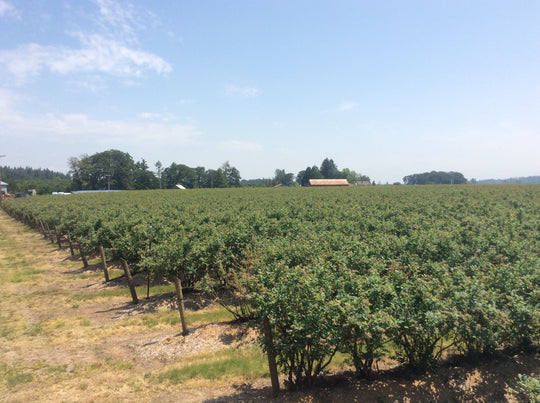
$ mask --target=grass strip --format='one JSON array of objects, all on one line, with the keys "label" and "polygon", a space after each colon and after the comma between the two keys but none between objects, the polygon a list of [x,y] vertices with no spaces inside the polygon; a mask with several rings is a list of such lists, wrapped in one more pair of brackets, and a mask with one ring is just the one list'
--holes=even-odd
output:
[{"label": "grass strip", "polygon": [[[225,378],[241,377],[245,379],[253,379],[265,376],[268,376],[268,366],[266,358],[259,348],[251,348],[242,350],[230,349],[217,353],[213,355],[214,359],[208,362],[197,362],[178,368],[174,368],[157,375],[155,379],[160,383],[167,382],[174,384],[178,384],[191,379],[200,378],[214,380]],[[205,354],[201,360],[207,359]],[[193,360],[198,361],[196,356]]]}]

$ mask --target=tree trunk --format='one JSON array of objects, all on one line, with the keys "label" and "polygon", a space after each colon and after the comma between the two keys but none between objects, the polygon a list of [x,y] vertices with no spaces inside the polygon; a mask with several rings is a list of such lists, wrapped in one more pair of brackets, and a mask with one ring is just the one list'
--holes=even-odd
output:
[{"label": "tree trunk", "polygon": [[132,299],[134,304],[138,304],[138,299],[131,274],[129,266],[126,260],[125,259],[121,259],[128,285],[129,288],[131,293]]},{"label": "tree trunk", "polygon": [[46,224],[47,233],[47,237],[48,237],[51,243],[54,243],[54,237],[52,232],[48,224]]},{"label": "tree trunk", "polygon": [[83,263],[84,268],[87,268],[88,266],[88,262],[86,256],[84,252],[84,247],[80,244],[78,244],[78,248],[80,253],[81,259]]},{"label": "tree trunk", "polygon": [[266,343],[268,361],[272,387],[272,397],[277,397],[279,394],[279,388],[280,390],[279,381],[277,367],[275,356],[272,333],[269,321],[266,317],[263,320],[263,330]]},{"label": "tree trunk", "polygon": [[185,312],[183,295],[181,281],[178,275],[176,274],[175,273],[174,280],[176,290],[176,294],[178,303],[178,308],[181,320],[182,326],[182,335],[185,336],[188,334],[188,331],[185,319]]},{"label": "tree trunk", "polygon": [[45,228],[44,224],[42,220],[39,220],[39,224],[41,229],[41,232],[45,238],[47,236],[47,232]]},{"label": "tree trunk", "polygon": [[70,233],[68,230],[67,235],[71,256],[75,256],[74,249]]},{"label": "tree trunk", "polygon": [[54,230],[56,239],[58,246],[59,250],[61,247],[61,236],[59,232],[57,227],[55,225]]},{"label": "tree trunk", "polygon": [[109,282],[109,273],[105,256],[104,248],[100,245],[99,248],[100,253],[102,262],[102,266],[104,271],[105,279],[106,282]]}]

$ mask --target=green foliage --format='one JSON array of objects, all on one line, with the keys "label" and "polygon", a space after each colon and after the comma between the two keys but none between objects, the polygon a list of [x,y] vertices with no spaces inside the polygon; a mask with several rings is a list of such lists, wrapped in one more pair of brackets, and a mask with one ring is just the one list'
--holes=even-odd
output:
[{"label": "green foliage", "polygon": [[426,275],[413,266],[409,270],[397,269],[391,275],[391,280],[394,286],[396,296],[389,310],[396,323],[390,330],[390,336],[398,348],[397,353],[397,358],[406,363],[416,370],[424,370],[430,367],[440,356],[443,350],[443,340],[449,334],[453,321],[452,311],[444,295],[445,284],[440,272],[433,268],[431,275]]},{"label": "green foliage", "polygon": [[[273,332],[273,347],[277,358],[277,362],[287,376],[291,387],[311,386],[315,378],[327,367],[337,350],[339,334],[338,312],[340,303],[337,292],[339,276],[323,265],[290,267],[277,264],[270,267],[262,268],[258,274],[259,289],[254,294],[254,303],[261,317],[268,318]],[[265,350],[269,348],[268,344],[264,346]],[[263,338],[263,343],[267,340]]]},{"label": "green foliage", "polygon": [[27,194],[30,189],[35,189],[38,195],[43,195],[50,194],[54,192],[70,192],[72,189],[72,181],[69,179],[39,179],[17,180],[11,180],[7,178],[2,178],[2,180],[9,183],[9,191],[15,193],[22,193]]},{"label": "green foliage", "polygon": [[507,322],[506,318],[496,305],[496,296],[484,288],[480,282],[475,278],[471,278],[465,277],[455,288],[452,299],[454,307],[458,315],[455,324],[455,341],[467,355],[474,356],[493,352],[500,345],[501,339],[501,333]]},{"label": "green foliage", "polygon": [[276,185],[280,184],[284,186],[290,186],[293,184],[294,180],[294,174],[292,173],[286,173],[284,169],[276,169],[274,178],[272,181],[272,185]]},{"label": "green foliage", "polygon": [[88,156],[83,156],[79,159],[75,158],[70,158],[70,170],[73,180],[74,188],[79,190],[121,189],[119,190],[135,189],[134,174],[137,169],[137,166],[129,154],[116,150],[109,150]]},{"label": "green foliage", "polygon": [[309,180],[312,179],[323,179],[324,177],[317,166],[310,167],[308,166],[305,170],[301,171],[297,174],[297,182],[302,186],[309,186]]},{"label": "green foliage", "polygon": [[442,184],[466,184],[467,180],[462,173],[456,172],[450,172],[432,171],[419,174],[414,174],[403,177],[403,182],[408,185],[419,185]]},{"label": "green foliage", "polygon": [[163,174],[165,180],[166,188],[170,189],[174,188],[176,184],[180,184],[187,188],[195,188],[202,187],[198,180],[196,170],[185,165],[181,164],[172,163],[170,167],[164,169]]},{"label": "green foliage", "polygon": [[28,194],[29,189],[35,189],[37,194],[50,194],[53,192],[66,192],[71,191],[72,182],[69,176],[63,173],[52,171],[48,169],[34,169],[29,167],[23,168],[13,168],[4,166],[0,168],[1,177],[2,181],[8,183],[8,190],[12,193],[19,193]]},{"label": "green foliage", "polygon": [[241,178],[238,169],[230,165],[228,161],[224,163],[220,169],[222,170],[226,178],[228,188],[229,187],[239,187]]},{"label": "green foliage", "polygon": [[153,172],[149,171],[149,167],[144,159],[135,164],[136,169],[134,171],[134,188],[139,190],[152,189],[156,189],[160,187],[159,179]]},{"label": "green foliage", "polygon": [[332,159],[325,158],[322,163],[320,169],[320,171],[323,176],[323,178],[328,179],[339,179],[343,178],[343,174],[338,170],[337,166]]},{"label": "green foliage", "polygon": [[528,402],[532,403],[536,403],[540,402],[540,377],[538,376],[535,377],[522,374],[518,374],[518,381],[515,388],[510,388],[510,392],[515,396],[523,399]]},{"label": "green foliage", "polygon": [[389,310],[391,304],[395,299],[395,293],[393,287],[385,281],[378,271],[374,266],[369,273],[359,276],[345,270],[342,271],[344,281],[339,308],[340,343],[339,347],[341,351],[349,354],[358,376],[367,378],[371,376],[374,363],[385,354],[384,346],[388,339],[387,334],[397,326]]},{"label": "green foliage", "polygon": [[297,175],[297,182],[302,186],[309,186],[309,179],[346,179],[351,185],[359,181],[371,181],[368,176],[359,174],[352,170],[346,168],[340,171],[332,159],[325,158],[321,164],[320,168],[316,166],[308,167],[304,170],[299,172]]},{"label": "green foliage", "polygon": [[183,164],[172,163],[171,166],[163,170],[163,178],[165,182],[165,188],[173,189],[178,183],[188,189],[201,188],[216,188],[239,187],[241,179],[239,170],[226,161],[221,167],[216,170],[207,170],[203,167],[192,168]]}]

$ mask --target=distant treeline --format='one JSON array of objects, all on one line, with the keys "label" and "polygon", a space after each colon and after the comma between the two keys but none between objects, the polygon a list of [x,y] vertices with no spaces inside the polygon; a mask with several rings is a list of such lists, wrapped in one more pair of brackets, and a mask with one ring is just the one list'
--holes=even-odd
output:
[{"label": "distant treeline", "polygon": [[[351,185],[359,182],[376,184],[367,176],[346,168],[339,170],[333,159],[325,158],[319,166],[315,165],[307,167],[296,174],[280,169],[276,169],[272,178],[243,180],[238,169],[226,162],[216,169],[207,169],[201,166],[193,167],[173,162],[169,167],[165,167],[158,161],[152,171],[144,159],[136,163],[129,153],[113,149],[91,155],[84,155],[78,158],[72,156],[69,160],[70,170],[68,174],[40,168],[22,167],[15,168],[6,166],[1,167],[1,180],[9,184],[8,190],[14,193],[18,192],[25,193],[34,188],[38,194],[48,194],[54,192],[67,192],[79,190],[118,190],[169,189],[179,185],[189,188],[261,187],[278,186],[309,186],[310,179],[346,179]],[[403,183],[407,185],[450,184],[465,184],[469,182],[461,172],[433,171],[408,175],[403,178]],[[471,179],[470,183],[486,184],[497,183],[540,183],[540,175],[520,178],[479,180]]]},{"label": "distant treeline", "polygon": [[70,175],[59,172],[57,172],[47,169],[43,169],[39,168],[37,169],[29,167],[21,168],[23,167],[16,167],[2,166],[1,169],[2,180],[4,181],[8,178],[11,180],[36,180],[66,179],[70,179]]},{"label": "distant treeline", "polygon": [[430,171],[432,172],[427,172],[418,174],[414,174],[406,176],[403,179],[404,184],[409,185],[418,185],[441,184],[466,184],[467,180],[462,173],[456,172]]},{"label": "distant treeline", "polygon": [[24,168],[20,167],[16,167],[2,166],[0,172],[2,181],[8,184],[8,191],[14,193],[22,193],[26,194],[31,189],[36,190],[38,194],[49,194],[53,192],[67,192],[71,191],[72,185],[72,180],[68,174],[40,168],[36,169],[29,167]]},{"label": "distant treeline", "polygon": [[151,170],[145,160],[135,162],[130,154],[117,150],[109,150],[91,155],[85,155],[79,158],[72,157],[69,161],[73,185],[73,190],[138,190],[168,188],[174,188],[177,184],[187,188],[219,188],[240,186],[240,172],[226,161],[219,169],[207,169],[203,167],[192,168],[182,164],[173,163],[165,169],[159,161],[155,164],[155,171]]},{"label": "distant treeline", "polygon": [[94,190],[107,189],[116,190],[174,188],[177,184],[189,189],[196,188],[220,188],[250,186],[277,186],[309,185],[309,179],[347,179],[351,184],[361,181],[370,181],[368,176],[359,174],[347,168],[340,171],[332,159],[325,158],[320,167],[316,166],[308,167],[297,174],[287,172],[283,169],[276,169],[273,178],[243,181],[237,168],[226,162],[217,169],[207,169],[203,167],[190,167],[184,164],[172,163],[169,167],[165,167],[158,161],[155,165],[155,171],[150,170],[144,159],[136,163],[129,154],[118,150],[109,150],[88,156],[77,158],[71,157],[70,164],[73,190]]},{"label": "distant treeline", "polygon": [[540,176],[530,176],[526,177],[522,177],[503,179],[495,179],[479,180],[475,183],[482,184],[509,184],[513,183],[518,184],[533,184],[540,183]]}]

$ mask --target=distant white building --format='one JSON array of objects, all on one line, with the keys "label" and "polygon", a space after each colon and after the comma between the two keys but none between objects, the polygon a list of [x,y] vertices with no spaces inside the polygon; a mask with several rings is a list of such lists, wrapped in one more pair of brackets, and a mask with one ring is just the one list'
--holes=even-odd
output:
[{"label": "distant white building", "polygon": [[1,182],[1,193],[3,194],[7,194],[8,190],[7,187],[8,189],[8,183],[6,183],[2,181]]}]

